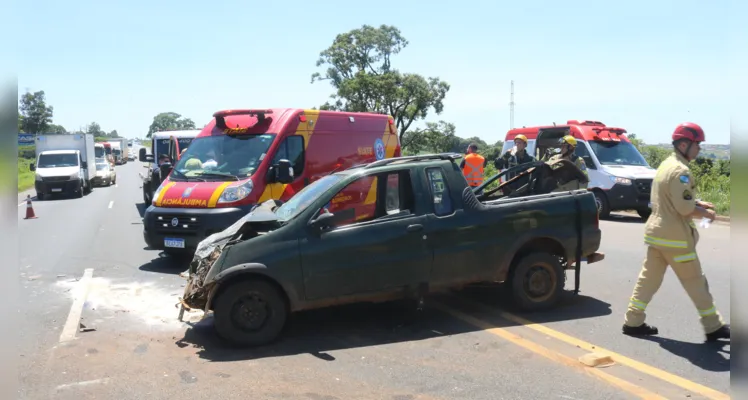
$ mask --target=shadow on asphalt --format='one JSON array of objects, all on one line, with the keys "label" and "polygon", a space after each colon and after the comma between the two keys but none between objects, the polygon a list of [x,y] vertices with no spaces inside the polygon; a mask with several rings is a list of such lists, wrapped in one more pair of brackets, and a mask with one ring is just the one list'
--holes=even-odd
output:
[{"label": "shadow on asphalt", "polygon": [[629,214],[622,214],[624,213],[619,214],[611,213],[609,217],[605,220],[613,222],[635,223],[642,224],[646,222],[643,219],[637,215]]},{"label": "shadow on asphalt", "polygon": [[168,256],[162,253],[161,252],[159,258],[154,259],[147,263],[139,267],[139,270],[147,272],[151,272],[167,274],[177,275],[186,270],[189,266],[191,259],[190,257],[182,257]]},{"label": "shadow on asphalt", "polygon": [[[309,354],[324,361],[334,361],[335,357],[328,353],[337,350],[418,341],[480,331],[481,329],[452,317],[428,304],[436,302],[452,307],[451,303],[466,299],[475,300],[487,295],[488,288],[469,288],[452,296],[437,296],[427,299],[423,311],[416,311],[412,302],[401,301],[379,304],[362,303],[308,311],[292,314],[284,331],[275,343],[260,347],[246,349],[233,347],[223,342],[215,333],[211,316],[187,329],[183,338],[174,343],[180,347],[192,346],[199,349],[197,355],[201,358],[216,362],[250,360],[304,354]],[[552,312],[527,314],[527,318],[535,322],[544,322],[588,318],[611,314],[609,305],[588,297],[570,293],[563,297],[558,307]],[[481,301],[486,307],[466,307],[463,303],[459,308],[474,317],[487,321],[499,327],[517,326],[517,323],[497,318],[494,306]],[[503,307],[500,309],[511,312],[511,308]],[[498,288],[493,288],[495,299]]]},{"label": "shadow on asphalt", "polygon": [[694,365],[704,370],[714,372],[725,372],[730,371],[730,351],[723,348],[731,342],[698,343],[686,342],[661,337],[651,336],[649,337],[642,337],[642,339],[657,343],[663,349],[690,362]]}]

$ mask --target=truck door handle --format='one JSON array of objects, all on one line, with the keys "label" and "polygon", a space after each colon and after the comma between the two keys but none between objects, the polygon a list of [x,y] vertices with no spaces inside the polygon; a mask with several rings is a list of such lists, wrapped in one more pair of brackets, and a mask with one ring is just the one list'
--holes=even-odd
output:
[{"label": "truck door handle", "polygon": [[423,227],[421,224],[415,224],[411,225],[408,225],[406,229],[408,233],[409,232],[415,232],[420,231],[424,228]]}]

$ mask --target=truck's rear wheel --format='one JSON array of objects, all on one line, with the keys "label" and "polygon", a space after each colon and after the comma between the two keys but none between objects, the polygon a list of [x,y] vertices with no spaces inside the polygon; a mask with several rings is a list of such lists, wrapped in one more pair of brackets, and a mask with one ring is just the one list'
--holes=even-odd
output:
[{"label": "truck's rear wheel", "polygon": [[259,280],[250,280],[233,283],[219,295],[214,305],[215,327],[217,334],[222,338],[236,345],[243,346],[258,346],[270,343],[278,337],[286,323],[288,312],[283,296],[272,284]]},{"label": "truck's rear wheel", "polygon": [[512,294],[514,301],[519,308],[526,311],[534,311],[549,308],[556,304],[564,287],[565,277],[563,268],[557,256],[547,253],[532,253],[521,259],[512,272],[511,279]]}]

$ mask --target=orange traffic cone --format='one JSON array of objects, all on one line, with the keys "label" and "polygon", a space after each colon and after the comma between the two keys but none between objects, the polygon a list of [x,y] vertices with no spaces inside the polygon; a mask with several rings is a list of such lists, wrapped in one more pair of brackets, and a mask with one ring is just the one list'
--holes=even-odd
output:
[{"label": "orange traffic cone", "polygon": [[33,219],[37,218],[34,212],[30,195],[27,195],[27,204],[26,215],[25,219]]}]

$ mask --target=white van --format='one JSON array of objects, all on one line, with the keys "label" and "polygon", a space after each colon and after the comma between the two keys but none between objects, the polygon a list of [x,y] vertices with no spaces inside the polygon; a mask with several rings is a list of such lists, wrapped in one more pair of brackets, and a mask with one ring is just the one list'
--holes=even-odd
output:
[{"label": "white van", "polygon": [[509,131],[506,135],[502,154],[514,146],[514,138],[521,134],[526,136],[528,140],[527,151],[539,160],[546,160],[560,148],[559,139],[566,135],[571,135],[579,142],[575,153],[585,161],[588,170],[590,181],[587,187],[594,192],[599,212],[601,218],[608,218],[610,211],[627,210],[635,210],[643,219],[647,219],[651,212],[650,196],[652,183],[656,170],[648,165],[645,159],[625,135],[626,130],[622,128],[610,127],[598,121],[586,121],[570,120],[564,125],[555,125],[517,128]]}]

